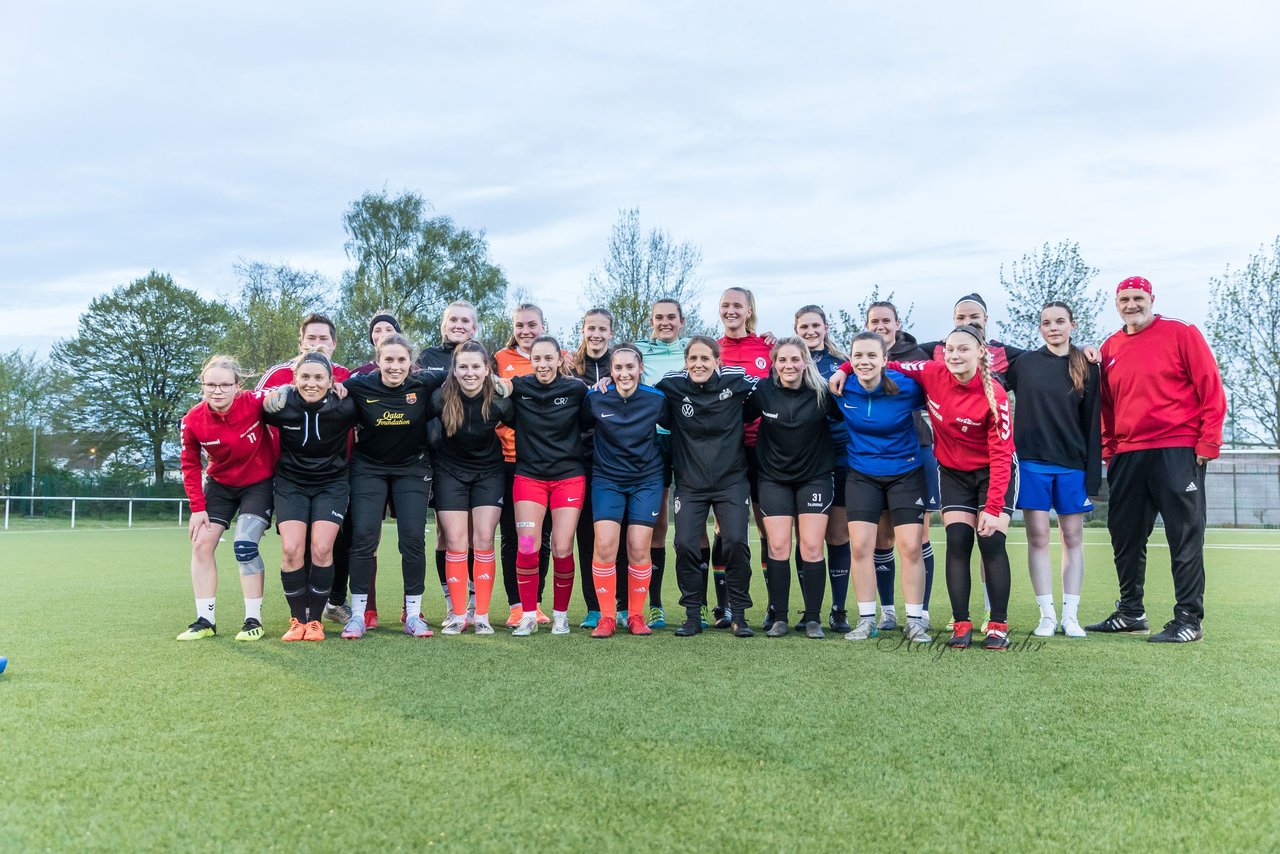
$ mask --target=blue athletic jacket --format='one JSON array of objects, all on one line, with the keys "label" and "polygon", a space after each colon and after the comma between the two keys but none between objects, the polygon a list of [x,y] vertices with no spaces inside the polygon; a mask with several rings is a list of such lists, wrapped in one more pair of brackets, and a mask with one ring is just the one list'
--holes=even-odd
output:
[{"label": "blue athletic jacket", "polygon": [[919,440],[913,414],[925,405],[924,390],[916,381],[896,371],[886,370],[885,374],[898,385],[897,395],[886,395],[881,384],[869,392],[863,389],[855,376],[849,376],[838,402],[848,435],[847,461],[850,469],[872,476],[892,476],[906,473],[922,465]]},{"label": "blue athletic jacket", "polygon": [[601,478],[618,484],[627,485],[661,478],[663,465],[655,428],[668,423],[669,405],[665,396],[653,387],[641,384],[629,397],[623,397],[613,385],[605,393],[592,389],[583,400],[582,417],[584,430],[594,427],[593,478]]}]

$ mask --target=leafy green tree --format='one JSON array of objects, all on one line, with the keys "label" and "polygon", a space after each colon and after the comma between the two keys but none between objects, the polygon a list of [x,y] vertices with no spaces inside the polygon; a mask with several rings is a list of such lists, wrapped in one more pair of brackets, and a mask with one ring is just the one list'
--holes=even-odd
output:
[{"label": "leafy green tree", "polygon": [[690,242],[676,243],[668,232],[658,229],[642,232],[638,207],[621,210],[609,237],[602,269],[591,272],[585,290],[583,308],[605,307],[613,314],[615,341],[643,339],[651,333],[650,314],[652,305],[660,298],[674,298],[680,302],[685,313],[685,335],[708,331],[708,326],[701,317],[697,307],[702,291],[699,273],[702,257],[700,249]]},{"label": "leafy green tree", "polygon": [[242,283],[239,293],[229,302],[227,330],[219,349],[236,357],[245,368],[256,373],[297,353],[300,320],[311,312],[327,310],[326,301],[331,288],[330,282],[320,273],[295,269],[286,265],[271,265],[260,262],[239,262],[234,269]]},{"label": "leafy green tree", "polygon": [[[14,350],[0,355],[0,488],[7,487],[6,491],[24,493],[30,488],[33,432],[49,421],[48,413],[54,408],[50,393],[51,373],[47,364],[39,359],[34,352]],[[38,440],[36,446],[37,454],[40,450]]]},{"label": "leafy green tree", "polygon": [[481,327],[500,322],[506,312],[507,279],[501,267],[491,261],[485,232],[463,229],[447,216],[429,216],[430,206],[420,194],[408,192],[392,197],[385,189],[380,193],[366,193],[350,206],[343,221],[349,238],[344,249],[357,266],[342,276],[338,313],[339,333],[346,353],[371,352],[366,338],[369,318],[382,309],[395,314],[403,330],[419,345],[437,342],[442,311],[453,300],[464,299],[476,305]]},{"label": "leafy green tree", "polygon": [[1010,265],[1007,275],[1003,264],[1000,269],[1000,282],[1007,299],[1007,320],[998,321],[1001,342],[1025,348],[1035,348],[1042,344],[1038,332],[1041,307],[1049,301],[1062,301],[1071,307],[1078,328],[1073,337],[1080,346],[1101,344],[1100,318],[1107,302],[1102,290],[1091,284],[1100,271],[1086,263],[1080,255],[1078,242],[1064,241],[1054,245],[1045,243],[1038,254],[1028,254]]},{"label": "leafy green tree", "polygon": [[164,443],[175,441],[179,419],[198,398],[198,370],[214,344],[221,341],[226,327],[225,307],[175,283],[170,276],[153,270],[146,276],[94,299],[79,319],[77,335],[54,345],[49,361],[74,378],[62,416],[78,431],[94,431],[119,436],[120,447],[147,454],[157,484],[164,480]]},{"label": "leafy green tree", "polygon": [[1208,338],[1217,358],[1230,405],[1228,429],[1231,442],[1280,446],[1280,240],[1279,236],[1269,247],[1264,246],[1251,256],[1243,269],[1235,270],[1228,266],[1222,277],[1210,279],[1212,309],[1207,322]]}]

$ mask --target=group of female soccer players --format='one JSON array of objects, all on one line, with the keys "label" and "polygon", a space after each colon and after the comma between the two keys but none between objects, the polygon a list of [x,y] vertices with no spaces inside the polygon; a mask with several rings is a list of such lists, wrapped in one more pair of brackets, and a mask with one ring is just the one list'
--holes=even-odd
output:
[{"label": "group of female soccer players", "polygon": [[[1083,573],[1082,522],[1099,485],[1099,371],[1071,341],[1072,309],[1058,302],[1042,308],[1039,350],[1023,351],[986,340],[986,304],[974,293],[956,302],[954,329],[941,341],[920,344],[903,330],[892,303],[874,302],[847,351],[830,337],[825,311],[811,304],[796,311],[793,336],[758,335],[752,292],[730,287],[719,300],[723,337],[683,336],[684,311],[673,299],[653,304],[649,339],[618,344],[606,309],[587,311],[577,352],[568,353],[546,331],[542,310],[528,303],[514,309],[512,339],[494,355],[478,343],[475,311],[463,301],[445,309],[441,342],[419,354],[389,313],[370,320],[375,361],[349,374],[331,362],[333,325],[320,315],[307,321],[327,326],[329,346],[304,350],[292,365],[292,383],[254,393],[240,389],[243,373],[232,358],[215,355],[201,371],[203,398],[182,420],[183,472],[191,507],[192,571],[198,617],[178,640],[215,635],[215,546],[235,519],[233,545],[247,607],[240,641],[262,638],[263,563],[257,545],[275,513],[282,546],[281,583],[292,614],[284,641],[324,640],[322,617],[342,622],[342,638],[358,639],[378,623],[372,596],[382,523],[389,510],[396,520],[404,586],[403,631],[417,638],[434,633],[421,612],[426,576],[425,530],[429,505],[437,518],[437,567],[448,608],[442,633],[494,633],[490,612],[496,575],[502,573],[513,636],[570,632],[568,609],[578,570],[592,638],[647,633],[668,623],[661,597],[668,525],[674,524],[675,569],[684,613],[674,634],[689,637],[714,626],[747,638],[752,559],[748,531],[754,517],[767,591],[764,634],[823,638],[823,599],[832,593],[826,626],[855,642],[898,628],[894,576],[901,565],[906,639],[930,642],[929,601],[933,575],[929,514],[940,510],[946,537],[946,583],[952,610],[950,647],[967,648],[975,633],[969,610],[972,551],[978,545],[986,602],[985,649],[1008,649],[1010,569],[1004,537],[1015,505],[1025,511],[1032,582],[1042,617],[1036,635],[1084,636],[1076,613]],[[1054,608],[1049,549],[1049,510],[1057,510],[1063,543],[1061,623]],[[797,623],[790,624],[793,554],[801,602]],[[547,570],[553,579],[551,616],[541,610]],[[850,575],[858,614],[846,616]],[[1018,399],[1015,420],[1005,387]]]}]

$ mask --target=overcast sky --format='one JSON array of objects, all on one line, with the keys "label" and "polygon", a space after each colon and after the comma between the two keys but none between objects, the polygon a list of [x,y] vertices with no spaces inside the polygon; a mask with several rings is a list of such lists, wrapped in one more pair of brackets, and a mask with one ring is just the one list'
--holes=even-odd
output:
[{"label": "overcast sky", "polygon": [[619,208],[639,206],[643,222],[701,246],[708,314],[722,288],[736,283],[756,290],[763,327],[783,332],[801,301],[852,309],[875,284],[916,305],[915,328],[927,338],[944,331],[956,296],[979,289],[1000,319],[999,268],[1048,241],[1075,240],[1107,289],[1131,273],[1149,276],[1164,312],[1202,322],[1208,310],[1208,280],[1280,235],[1280,12],[1274,3],[684,3],[512,2],[6,3],[0,16],[0,349],[37,348],[72,333],[90,298],[156,268],[209,295],[233,291],[237,259],[287,263],[337,277],[346,266],[342,211],[366,189],[417,190],[462,226],[487,229],[494,260],[543,304],[555,329],[581,315],[580,286],[601,258]]}]

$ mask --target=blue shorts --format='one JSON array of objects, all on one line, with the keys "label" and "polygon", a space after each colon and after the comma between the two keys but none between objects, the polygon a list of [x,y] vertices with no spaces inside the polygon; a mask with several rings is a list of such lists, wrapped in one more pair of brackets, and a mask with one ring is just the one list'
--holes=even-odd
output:
[{"label": "blue shorts", "polygon": [[926,487],[925,501],[927,511],[936,511],[940,509],[941,503],[938,463],[933,446],[920,446],[919,451],[919,456],[922,462]]},{"label": "blue shorts", "polygon": [[1020,484],[1016,505],[1018,509],[1046,511],[1052,509],[1060,515],[1080,514],[1093,511],[1094,507],[1085,490],[1085,471],[1048,463],[1019,459]]},{"label": "blue shorts", "polygon": [[662,504],[663,483],[661,477],[625,486],[605,479],[597,475],[591,481],[591,496],[593,521],[611,521],[621,524],[625,519],[628,525],[654,526],[658,519]]}]

